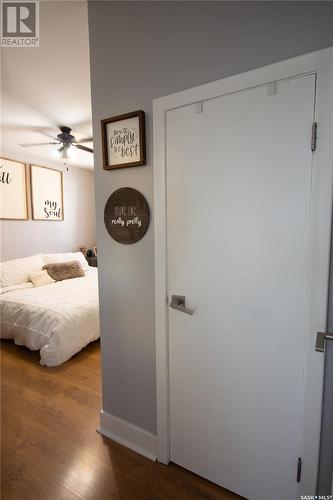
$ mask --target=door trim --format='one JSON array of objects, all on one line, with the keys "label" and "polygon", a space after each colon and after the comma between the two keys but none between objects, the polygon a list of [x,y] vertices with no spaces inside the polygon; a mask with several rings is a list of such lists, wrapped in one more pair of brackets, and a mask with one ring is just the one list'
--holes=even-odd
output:
[{"label": "door trim", "polygon": [[[303,465],[302,480],[300,484],[300,494],[315,495],[319,452],[322,395],[323,385],[317,383],[323,373],[324,355],[315,351],[316,332],[326,330],[330,248],[330,236],[324,228],[330,225],[332,203],[333,149],[331,145],[333,134],[333,47],[280,62],[153,100],[154,157],[155,263],[156,370],[157,380],[157,461],[167,464],[170,460],[169,441],[169,372],[168,339],[167,233],[166,222],[166,112],[173,109],[270,83],[308,74],[317,74],[316,111],[316,120],[318,124],[318,146],[313,155],[312,209],[310,242],[308,304],[307,332],[305,346],[304,408],[303,429],[304,442],[302,446]],[[320,320],[313,318],[312,311],[320,311]]]}]

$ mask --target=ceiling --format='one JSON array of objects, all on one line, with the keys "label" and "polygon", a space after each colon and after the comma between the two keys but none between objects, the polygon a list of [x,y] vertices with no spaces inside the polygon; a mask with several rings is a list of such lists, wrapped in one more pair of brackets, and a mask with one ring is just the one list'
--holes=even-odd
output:
[{"label": "ceiling", "polygon": [[[21,145],[52,141],[51,137],[55,137],[59,132],[58,127],[62,125],[70,127],[77,141],[92,135],[88,24],[86,1],[40,1],[40,48],[2,48],[1,91],[2,104],[1,115],[2,151],[19,154],[21,158],[24,153],[43,163],[50,161],[64,164],[64,160],[56,159],[56,145],[25,147]],[[67,160],[67,164],[93,170],[93,154],[75,149],[75,159]],[[82,144],[92,149],[92,141]]]}]

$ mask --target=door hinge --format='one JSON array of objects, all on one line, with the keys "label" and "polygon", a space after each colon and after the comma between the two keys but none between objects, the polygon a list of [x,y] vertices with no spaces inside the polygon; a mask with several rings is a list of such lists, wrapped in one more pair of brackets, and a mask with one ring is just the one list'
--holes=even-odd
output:
[{"label": "door hinge", "polygon": [[311,150],[313,153],[316,149],[317,143],[317,122],[313,122],[312,127],[311,145]]},{"label": "door hinge", "polygon": [[297,481],[299,484],[301,480],[302,468],[302,461],[301,457],[298,457],[297,468]]}]

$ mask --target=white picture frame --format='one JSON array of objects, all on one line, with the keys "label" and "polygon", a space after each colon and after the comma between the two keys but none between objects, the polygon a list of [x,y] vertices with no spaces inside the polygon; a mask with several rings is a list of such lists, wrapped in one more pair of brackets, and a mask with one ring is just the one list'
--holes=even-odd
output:
[{"label": "white picture frame", "polygon": [[0,172],[0,220],[28,220],[27,190],[26,169],[26,164],[23,162],[1,157]]},{"label": "white picture frame", "polygon": [[47,167],[31,164],[30,165],[30,177],[31,193],[32,215],[32,220],[57,221],[64,221],[63,185],[63,172]]}]

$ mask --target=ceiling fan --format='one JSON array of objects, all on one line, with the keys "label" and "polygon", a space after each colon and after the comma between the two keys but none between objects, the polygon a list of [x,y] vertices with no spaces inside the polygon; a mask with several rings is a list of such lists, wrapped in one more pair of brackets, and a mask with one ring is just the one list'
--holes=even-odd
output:
[{"label": "ceiling fan", "polygon": [[70,133],[72,129],[66,126],[61,126],[60,129],[61,133],[57,134],[56,138],[52,137],[56,142],[39,143],[31,144],[23,144],[20,146],[27,147],[46,145],[57,145],[61,146],[57,149],[60,159],[68,159],[72,156],[71,153],[75,147],[76,148],[93,154],[93,149],[81,145],[81,143],[90,142],[94,139],[92,137],[83,139],[78,141],[75,140],[75,136]]}]

